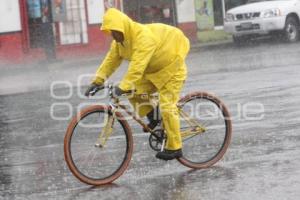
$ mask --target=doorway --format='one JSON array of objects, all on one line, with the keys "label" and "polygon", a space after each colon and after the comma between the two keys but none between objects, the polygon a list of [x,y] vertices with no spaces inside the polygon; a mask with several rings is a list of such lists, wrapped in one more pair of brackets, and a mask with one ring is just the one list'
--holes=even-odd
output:
[{"label": "doorway", "polygon": [[214,26],[223,26],[224,22],[224,17],[225,15],[223,14],[224,10],[224,1],[222,0],[223,1],[217,0],[213,0],[213,4],[214,20]]},{"label": "doorway", "polygon": [[43,48],[48,60],[52,60],[56,59],[56,55],[55,48],[56,44],[54,32],[53,18],[52,13],[51,0],[26,0],[27,6],[28,23],[29,33],[29,42],[30,48]]},{"label": "doorway", "polygon": [[29,37],[30,45],[31,48],[44,48],[47,42],[54,42],[54,35],[52,21],[51,5],[49,0],[27,0],[28,16]]}]

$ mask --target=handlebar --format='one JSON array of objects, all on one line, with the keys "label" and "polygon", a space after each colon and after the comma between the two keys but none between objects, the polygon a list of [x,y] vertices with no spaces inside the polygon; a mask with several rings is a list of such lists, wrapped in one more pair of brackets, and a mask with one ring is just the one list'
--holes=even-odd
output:
[{"label": "handlebar", "polygon": [[[96,87],[91,91],[89,93],[91,96],[95,95],[98,91],[108,88],[106,89],[109,89],[109,95],[112,97],[117,97],[114,94],[113,89],[114,91],[114,86],[113,84],[109,84],[107,85],[103,85]],[[129,90],[131,91],[127,91],[123,94],[121,95],[124,96],[129,95],[136,91],[137,90]]]}]

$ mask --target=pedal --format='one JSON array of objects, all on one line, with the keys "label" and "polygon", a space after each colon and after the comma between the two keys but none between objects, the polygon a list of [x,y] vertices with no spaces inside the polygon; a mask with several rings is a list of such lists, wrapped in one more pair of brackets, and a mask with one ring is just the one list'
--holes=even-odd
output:
[{"label": "pedal", "polygon": [[103,148],[103,145],[99,144],[101,143],[96,143],[94,146],[98,148]]}]

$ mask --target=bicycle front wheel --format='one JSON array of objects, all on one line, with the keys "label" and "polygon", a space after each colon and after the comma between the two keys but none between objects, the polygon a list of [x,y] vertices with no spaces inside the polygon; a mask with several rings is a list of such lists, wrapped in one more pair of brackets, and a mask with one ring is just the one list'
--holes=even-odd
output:
[{"label": "bicycle front wheel", "polygon": [[[127,122],[125,121],[120,113],[116,112],[114,118],[110,108],[110,107],[95,105],[87,108],[82,111],[76,116],[72,120],[68,127],[64,141],[64,153],[66,162],[74,176],[84,183],[92,185],[101,185],[110,183],[120,177],[127,168],[131,159],[133,148],[133,140],[131,131]],[[113,129],[106,129],[109,120],[113,120]],[[99,141],[101,137],[101,144],[99,147]]]},{"label": "bicycle front wheel", "polygon": [[230,116],[228,110],[221,100],[210,94],[203,92],[195,92],[184,97],[179,101],[181,117],[180,122],[183,145],[183,157],[178,159],[179,162],[188,167],[196,169],[206,168],[211,166],[221,159],[224,155],[230,143],[232,131],[232,126]]}]

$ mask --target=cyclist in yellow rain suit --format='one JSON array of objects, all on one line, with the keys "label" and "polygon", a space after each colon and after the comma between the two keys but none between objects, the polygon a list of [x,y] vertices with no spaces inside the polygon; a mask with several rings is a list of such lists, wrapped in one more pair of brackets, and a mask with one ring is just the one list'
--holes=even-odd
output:
[{"label": "cyclist in yellow rain suit", "polygon": [[141,117],[147,116],[150,122],[149,127],[154,128],[157,124],[158,120],[153,118],[154,114],[153,106],[146,104],[148,100],[141,99],[140,94],[159,92],[159,106],[163,122],[167,135],[167,140],[164,151],[157,153],[156,157],[165,160],[170,160],[182,156],[182,144],[180,132],[179,113],[176,105],[187,73],[185,59],[190,47],[189,41],[182,32],[182,31],[174,27],[168,25],[157,23],[144,25],[133,21],[128,16],[116,9],[110,8],[105,13],[101,30],[112,36],[114,40],[108,53],[97,71],[93,82],[86,92],[86,95],[96,87],[103,84],[106,79],[118,68],[123,59],[130,61],[128,69],[120,83],[115,89],[115,93],[119,95],[127,91],[136,90],[135,96],[129,99],[131,103]]}]

